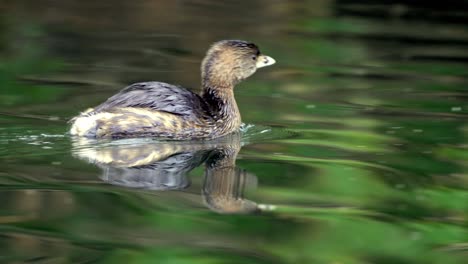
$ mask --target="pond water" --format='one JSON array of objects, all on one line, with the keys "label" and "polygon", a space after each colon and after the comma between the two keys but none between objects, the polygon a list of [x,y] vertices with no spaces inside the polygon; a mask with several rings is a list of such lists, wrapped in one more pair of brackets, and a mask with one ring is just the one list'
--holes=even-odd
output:
[{"label": "pond water", "polygon": [[[0,263],[67,263],[465,263],[468,258],[468,53],[468,5],[462,1],[419,5],[413,1],[371,3],[367,1],[273,1],[259,0],[246,2],[198,0],[186,1],[95,1],[91,2],[36,0],[0,1],[0,198]],[[96,105],[129,83],[154,79],[198,89],[200,60],[211,43],[223,39],[246,39],[256,42],[263,52],[276,59],[277,65],[260,70],[234,91],[245,123],[241,134],[209,142],[162,142],[151,139],[100,141],[72,139],[67,134],[69,119],[80,111]]]}]

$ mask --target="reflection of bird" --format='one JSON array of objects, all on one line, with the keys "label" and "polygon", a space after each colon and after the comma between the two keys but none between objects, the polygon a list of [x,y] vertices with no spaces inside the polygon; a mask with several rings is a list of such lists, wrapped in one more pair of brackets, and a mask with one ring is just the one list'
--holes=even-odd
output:
[{"label": "reflection of bird", "polygon": [[139,142],[135,141],[114,141],[109,145],[103,145],[93,140],[81,138],[74,139],[73,154],[77,157],[99,166],[103,171],[101,179],[112,184],[134,188],[143,188],[157,190],[180,190],[186,188],[189,184],[186,174],[202,163],[206,164],[205,176],[202,193],[204,200],[209,208],[220,213],[245,213],[257,211],[257,204],[243,198],[244,188],[256,187],[256,176],[235,167],[235,161],[241,146],[239,133],[234,134],[210,141],[160,142],[145,140]]},{"label": "reflection of bird", "polygon": [[101,146],[95,144],[96,140],[81,138],[75,138],[73,142],[74,144],[74,155],[98,166],[103,169],[102,180],[117,185],[158,190],[183,189],[189,186],[189,182],[186,175],[189,171],[198,166],[205,160],[209,152],[203,144],[194,144],[178,142],[151,142],[145,141],[135,142],[115,141],[114,144]]},{"label": "reflection of bird", "polygon": [[272,65],[275,61],[266,55],[262,55],[255,44],[238,40],[226,40],[215,43],[208,51],[201,65],[203,91],[201,96],[181,87],[159,82],[152,82],[136,83],[125,88],[102,104],[93,109],[89,109],[72,120],[71,134],[93,138],[114,138],[152,136],[177,139],[215,138],[223,136],[238,130],[241,124],[241,118],[233,93],[234,86],[254,73],[257,68]]},{"label": "reflection of bird", "polygon": [[259,211],[257,204],[252,201],[244,199],[244,190],[249,187],[256,187],[257,183],[257,179],[255,175],[248,173],[244,170],[231,166],[227,166],[227,167],[215,169],[207,169],[205,173],[205,181],[204,181],[202,193],[204,201],[211,210],[221,213],[246,213]]}]

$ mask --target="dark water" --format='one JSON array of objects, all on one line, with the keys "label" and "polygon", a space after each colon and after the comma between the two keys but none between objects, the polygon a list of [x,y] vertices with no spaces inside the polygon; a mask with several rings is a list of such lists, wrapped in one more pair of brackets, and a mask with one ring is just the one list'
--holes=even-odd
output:
[{"label": "dark water", "polygon": [[[468,51],[468,4],[464,1],[446,1],[438,4],[384,1],[378,4],[365,1],[202,1],[14,1],[0,2],[0,211],[0,263],[67,263],[468,263]],[[67,120],[80,111],[99,103],[127,84],[138,81],[157,80],[197,88],[199,83],[199,62],[212,41],[234,38],[252,40],[278,61],[276,65],[262,70],[236,88],[236,97],[246,126],[243,133],[212,142],[160,142],[148,139],[123,140],[118,142],[73,140],[67,135]]]}]

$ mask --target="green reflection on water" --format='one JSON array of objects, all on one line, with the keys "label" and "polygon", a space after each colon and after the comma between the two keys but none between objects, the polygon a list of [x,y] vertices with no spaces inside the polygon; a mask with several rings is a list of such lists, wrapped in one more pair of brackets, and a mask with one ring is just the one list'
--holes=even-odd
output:
[{"label": "green reflection on water", "polygon": [[[468,246],[468,186],[466,104],[467,66],[462,47],[468,40],[465,24],[380,18],[343,12],[357,7],[338,2],[274,4],[255,1],[248,5],[202,5],[152,4],[142,0],[139,5],[127,6],[139,11],[139,19],[131,17],[120,23],[84,16],[100,11],[92,4],[71,8],[65,4],[57,9],[62,11],[41,16],[32,7],[8,6],[12,18],[2,17],[0,38],[2,42],[0,69],[0,157],[2,161],[0,188],[3,204],[0,210],[0,261],[139,263],[240,263],[464,263]],[[111,167],[91,164],[73,154],[73,141],[66,134],[66,120],[79,111],[98,103],[126,84],[138,80],[159,80],[197,87],[198,63],[209,42],[231,36],[228,31],[235,25],[252,23],[249,19],[232,16],[232,9],[248,13],[253,7],[263,7],[262,22],[257,21],[258,29],[238,29],[238,37],[253,39],[279,62],[275,67],[258,73],[235,91],[245,123],[255,124],[254,132],[245,136],[235,163],[234,181],[240,177],[256,179],[256,188],[244,188],[242,197],[259,204],[263,212],[252,214],[220,214],[204,201],[206,163],[202,163],[185,175],[191,186],[174,191],[161,191],[112,185],[102,177]],[[186,21],[173,17],[155,18],[154,13],[144,14],[144,8],[153,12],[185,12]],[[201,37],[197,26],[214,23],[220,14],[227,18]],[[106,142],[87,146],[88,150],[105,151]],[[388,6],[392,11],[404,12],[405,8]],[[108,7],[111,14],[124,14],[119,10]],[[20,23],[14,16],[30,18]],[[370,6],[369,10],[380,10],[381,6]],[[408,14],[419,9],[408,6]],[[65,19],[72,27],[63,27]],[[277,23],[286,19],[288,24]]]}]

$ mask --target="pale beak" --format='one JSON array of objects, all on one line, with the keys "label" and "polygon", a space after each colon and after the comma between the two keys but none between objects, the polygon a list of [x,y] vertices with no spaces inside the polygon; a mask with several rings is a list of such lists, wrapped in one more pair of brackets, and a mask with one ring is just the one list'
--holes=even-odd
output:
[{"label": "pale beak", "polygon": [[264,67],[269,66],[275,63],[276,61],[272,58],[268,56],[264,55],[259,55],[261,56],[258,56],[256,64],[256,68],[260,68]]}]

